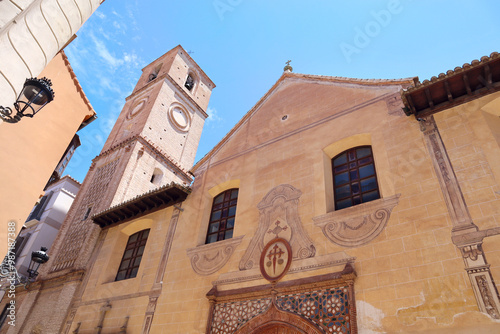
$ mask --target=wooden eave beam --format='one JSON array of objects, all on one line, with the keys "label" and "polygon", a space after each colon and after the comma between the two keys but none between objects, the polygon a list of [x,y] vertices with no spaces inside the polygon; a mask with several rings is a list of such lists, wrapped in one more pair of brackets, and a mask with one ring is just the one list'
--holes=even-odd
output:
[{"label": "wooden eave beam", "polygon": [[116,213],[115,211],[112,211],[107,214],[113,221],[114,222],[121,220],[121,216]]},{"label": "wooden eave beam", "polygon": [[122,209],[127,215],[128,216],[135,215],[135,212],[131,210],[128,206],[124,206]]},{"label": "wooden eave beam", "polygon": [[488,63],[484,67],[484,73],[486,80],[485,84],[488,89],[492,89],[492,74]]},{"label": "wooden eave beam", "polygon": [[164,193],[159,193],[158,196],[160,198],[164,201],[165,205],[166,204],[170,202],[173,201],[173,198],[169,196]]},{"label": "wooden eave beam", "polygon": [[426,98],[427,101],[430,108],[433,109],[434,107],[434,103],[431,96],[430,91],[428,87],[427,86],[424,90]]},{"label": "wooden eave beam", "polygon": [[464,82],[467,93],[468,94],[470,95],[472,92],[470,86],[469,80],[467,74],[468,73],[463,73],[462,77]]},{"label": "wooden eave beam", "polygon": [[136,215],[143,212],[143,208],[142,208],[137,204],[139,203],[131,203],[128,205],[134,208],[138,211],[136,214]]},{"label": "wooden eave beam", "polygon": [[99,226],[104,227],[112,223],[112,220],[105,216],[102,216],[95,219],[94,222],[96,222]]},{"label": "wooden eave beam", "polygon": [[124,219],[128,217],[128,214],[122,209],[124,208],[121,208],[117,210],[116,213],[120,218],[120,220]]},{"label": "wooden eave beam", "polygon": [[417,117],[422,118],[436,113],[443,110],[457,106],[461,104],[469,102],[473,100],[484,96],[493,92],[500,91],[500,82],[496,82],[492,84],[492,89],[490,90],[486,87],[482,87],[481,89],[477,90],[472,94],[468,95],[466,94],[459,97],[455,97],[451,103],[447,101],[438,105],[433,109],[428,108],[420,110],[414,115]]},{"label": "wooden eave beam", "polygon": [[448,80],[445,80],[444,83],[445,90],[448,98],[448,101],[452,102],[453,100],[453,96],[451,92]]},{"label": "wooden eave beam", "polygon": [[164,201],[160,200],[162,199],[160,198],[156,195],[151,197],[150,196],[150,200],[155,203],[155,207],[157,207],[163,204],[165,204]]},{"label": "wooden eave beam", "polygon": [[102,228],[120,224],[130,220],[135,219],[139,216],[165,208],[175,204],[183,200],[187,197],[188,193],[181,189],[174,187],[155,193],[154,192],[138,198],[104,213],[100,216],[93,219],[93,222],[97,224]]},{"label": "wooden eave beam", "polygon": [[413,101],[411,94],[408,94],[406,97],[409,105],[410,107],[410,109],[411,113],[416,114],[416,111]]},{"label": "wooden eave beam", "polygon": [[153,208],[157,206],[155,202],[151,200],[151,197],[147,198],[143,198],[142,201],[147,207],[148,205],[148,209],[149,209]]}]

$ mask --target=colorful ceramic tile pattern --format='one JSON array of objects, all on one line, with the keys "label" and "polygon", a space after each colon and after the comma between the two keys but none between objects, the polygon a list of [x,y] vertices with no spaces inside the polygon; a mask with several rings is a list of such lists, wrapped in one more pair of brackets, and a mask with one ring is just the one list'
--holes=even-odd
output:
[{"label": "colorful ceramic tile pattern", "polygon": [[211,333],[218,334],[223,334],[234,333],[237,329],[241,327],[250,320],[266,311],[271,306],[271,298],[266,298],[266,299],[243,301],[233,302],[215,305]]},{"label": "colorful ceramic tile pattern", "polygon": [[336,288],[310,292],[278,296],[276,302],[278,308],[282,310],[297,314],[310,321],[316,325],[326,333],[350,333],[349,302],[349,296],[347,287]]},{"label": "colorful ceramic tile pattern", "polygon": [[[309,321],[325,333],[340,333],[345,334],[350,333],[349,294],[347,286],[314,291],[287,295],[278,295],[276,299],[276,306],[279,310],[295,314]],[[266,312],[271,305],[271,298],[264,299],[215,304],[211,333],[220,334],[225,334],[234,333],[249,321],[254,318]]]}]

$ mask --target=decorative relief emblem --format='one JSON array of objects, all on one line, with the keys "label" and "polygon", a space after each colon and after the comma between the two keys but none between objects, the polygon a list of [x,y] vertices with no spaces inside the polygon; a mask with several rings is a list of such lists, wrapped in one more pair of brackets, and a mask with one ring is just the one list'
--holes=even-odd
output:
[{"label": "decorative relief emblem", "polygon": [[301,191],[288,184],[283,184],[272,189],[257,206],[259,210],[259,224],[257,230],[250,243],[248,248],[241,261],[239,266],[240,270],[247,270],[253,268],[258,262],[265,245],[275,238],[281,238],[287,241],[291,247],[292,251],[292,258],[296,258],[303,259],[315,256],[315,247],[302,226],[298,212],[298,205]]},{"label": "decorative relief emblem", "polygon": [[275,282],[282,278],[287,273],[292,261],[292,251],[288,242],[282,238],[276,238],[272,240],[265,246],[260,259],[260,270],[264,278],[272,282]]},{"label": "decorative relief emblem", "polygon": [[193,270],[200,275],[209,275],[214,273],[225,265],[233,253],[237,246],[241,243],[243,236],[237,237],[221,241],[192,248],[187,250],[187,254],[190,259]]},{"label": "decorative relief emblem", "polygon": [[332,242],[341,246],[348,247],[356,247],[368,243],[379,235],[385,227],[392,211],[399,201],[400,194],[395,195],[387,198],[376,200],[341,210],[332,212],[322,216],[314,217],[315,225],[321,228],[325,236]]},{"label": "decorative relief emblem", "polygon": [[263,243],[266,244],[270,241],[275,238],[279,238],[280,237],[290,241],[291,238],[291,234],[292,230],[291,229],[286,223],[282,223],[282,221],[286,221],[284,219],[280,218],[278,218],[275,223],[271,225],[263,239]]}]

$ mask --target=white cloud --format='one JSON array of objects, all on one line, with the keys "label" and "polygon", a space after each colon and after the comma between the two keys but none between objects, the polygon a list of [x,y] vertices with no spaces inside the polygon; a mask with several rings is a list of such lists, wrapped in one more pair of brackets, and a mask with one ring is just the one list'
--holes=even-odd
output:
[{"label": "white cloud", "polygon": [[112,55],[107,48],[104,42],[99,39],[93,34],[91,34],[91,37],[95,45],[97,53],[107,64],[113,67],[117,67],[123,63],[123,60],[117,58]]},{"label": "white cloud", "polygon": [[223,118],[219,116],[217,111],[215,108],[209,107],[208,106],[207,113],[209,116],[206,121],[205,124],[213,128],[214,127],[215,127],[222,124],[223,120]]},{"label": "white cloud", "polygon": [[106,17],[107,16],[103,13],[99,11],[96,11],[94,14],[101,19],[105,19]]}]

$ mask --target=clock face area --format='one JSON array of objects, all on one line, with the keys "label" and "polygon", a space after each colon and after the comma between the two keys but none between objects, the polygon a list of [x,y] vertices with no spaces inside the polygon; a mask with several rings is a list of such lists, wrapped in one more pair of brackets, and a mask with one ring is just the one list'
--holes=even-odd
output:
[{"label": "clock face area", "polygon": [[126,119],[131,119],[137,115],[144,107],[148,101],[148,97],[146,97],[141,99],[132,106],[129,111],[126,117],[128,118]]},{"label": "clock face area", "polygon": [[191,118],[189,114],[185,108],[182,105],[178,104],[174,104],[169,107],[168,117],[173,126],[178,130],[184,132],[188,131],[191,123]]}]

